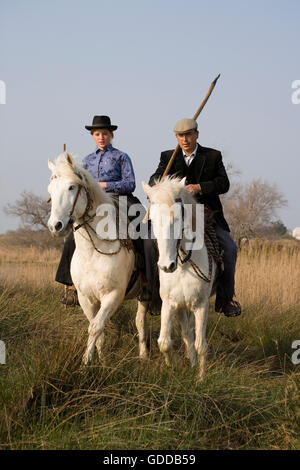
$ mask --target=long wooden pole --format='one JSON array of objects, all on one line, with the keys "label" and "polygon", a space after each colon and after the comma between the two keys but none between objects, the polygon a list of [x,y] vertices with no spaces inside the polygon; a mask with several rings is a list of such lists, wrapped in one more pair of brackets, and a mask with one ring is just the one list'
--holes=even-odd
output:
[{"label": "long wooden pole", "polygon": [[[220,73],[211,84],[209,89],[204,99],[194,115],[192,119],[197,121],[197,119],[207,102],[220,76]],[[180,148],[178,144],[176,148],[174,151],[162,176],[161,180],[163,180],[166,175],[167,175]]]},{"label": "long wooden pole", "polygon": [[[220,74],[218,74],[218,75],[211,84],[209,89],[204,99],[199,107],[193,117],[193,120],[197,120],[197,119],[207,102],[220,76]],[[172,165],[175,158],[179,151],[180,147],[181,146],[177,145],[173,153],[161,178],[162,181],[164,178],[168,173]],[[148,207],[146,215],[144,220],[149,217],[149,208]]]}]

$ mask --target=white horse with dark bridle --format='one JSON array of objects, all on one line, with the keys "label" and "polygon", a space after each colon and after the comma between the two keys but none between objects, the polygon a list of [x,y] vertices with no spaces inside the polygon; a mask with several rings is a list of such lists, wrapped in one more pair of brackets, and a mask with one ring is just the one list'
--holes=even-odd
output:
[{"label": "white horse with dark bridle", "polygon": [[[54,163],[49,160],[48,165],[52,173],[51,180],[48,189],[52,201],[51,210],[48,226],[51,233],[56,236],[66,236],[73,227],[76,248],[71,263],[71,276],[78,293],[78,300],[89,322],[89,334],[87,346],[83,359],[83,364],[88,364],[91,360],[96,346],[100,359],[102,358],[102,351],[105,323],[116,311],[124,300],[127,287],[135,267],[135,255],[133,250],[128,248],[118,237],[117,223],[114,217],[109,218],[111,236],[99,238],[98,224],[105,218],[101,208],[111,209],[107,213],[114,214],[114,202],[111,196],[105,192],[91,175],[80,167],[76,166],[72,157],[66,153],[62,153]],[[147,312],[148,302],[138,302],[138,307],[136,315],[136,324],[139,335],[139,354],[142,359],[147,357],[145,316]],[[137,297],[139,290],[139,278],[125,299]]]},{"label": "white horse with dark bridle", "polygon": [[[179,321],[188,357],[193,367],[199,362],[199,378],[203,377],[207,347],[206,336],[206,329],[209,305],[209,299],[211,295],[216,273],[216,264],[213,259],[209,257],[207,249],[203,241],[204,227],[203,206],[198,204],[186,187],[184,179],[166,177],[163,181],[157,183],[152,187],[143,182],[143,188],[149,199],[150,205],[149,216],[157,243],[159,254],[158,267],[159,265],[160,295],[162,300],[161,321],[161,328],[158,343],[168,365],[172,364],[172,345],[171,334],[175,316]],[[191,208],[186,217],[182,217],[185,208]],[[179,227],[184,219],[184,224],[176,234],[176,227]]]}]

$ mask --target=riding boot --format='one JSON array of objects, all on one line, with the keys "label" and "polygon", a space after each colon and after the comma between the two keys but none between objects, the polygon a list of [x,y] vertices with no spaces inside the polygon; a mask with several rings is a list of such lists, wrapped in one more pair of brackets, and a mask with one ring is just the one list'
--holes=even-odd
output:
[{"label": "riding boot", "polygon": [[63,295],[60,300],[61,303],[66,305],[66,307],[71,307],[80,306],[78,298],[77,292],[74,286],[70,286],[72,287],[66,287],[66,289]]},{"label": "riding boot", "polygon": [[221,250],[223,250],[223,256],[224,270],[218,279],[215,306],[215,311],[222,313],[229,317],[237,316],[241,314],[241,306],[236,300],[232,300],[235,294],[234,289],[235,270],[237,255],[237,247],[229,232],[224,230],[216,223],[216,234]]}]

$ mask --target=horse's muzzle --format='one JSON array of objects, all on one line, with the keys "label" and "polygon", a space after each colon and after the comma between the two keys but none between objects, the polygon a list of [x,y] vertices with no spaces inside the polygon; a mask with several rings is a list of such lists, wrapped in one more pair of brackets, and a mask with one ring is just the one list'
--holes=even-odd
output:
[{"label": "horse's muzzle", "polygon": [[169,266],[160,266],[158,263],[158,267],[163,271],[167,273],[173,273],[177,268],[177,263],[173,261],[174,262],[171,262]]},{"label": "horse's muzzle", "polygon": [[66,225],[61,221],[62,220],[57,221],[55,225],[49,224],[48,222],[48,227],[52,235],[59,237],[61,237],[67,235],[71,228],[74,222],[72,218],[71,217]]}]

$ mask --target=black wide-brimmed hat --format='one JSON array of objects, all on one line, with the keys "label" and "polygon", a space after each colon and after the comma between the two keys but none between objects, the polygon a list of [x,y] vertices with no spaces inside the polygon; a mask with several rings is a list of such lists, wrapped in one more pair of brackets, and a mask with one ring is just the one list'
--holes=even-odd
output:
[{"label": "black wide-brimmed hat", "polygon": [[119,127],[111,124],[111,121],[109,116],[102,115],[104,116],[94,116],[93,120],[92,125],[88,126],[85,126],[86,129],[90,131],[90,130],[95,129],[99,129],[103,128],[108,129],[113,131],[117,129]]}]

